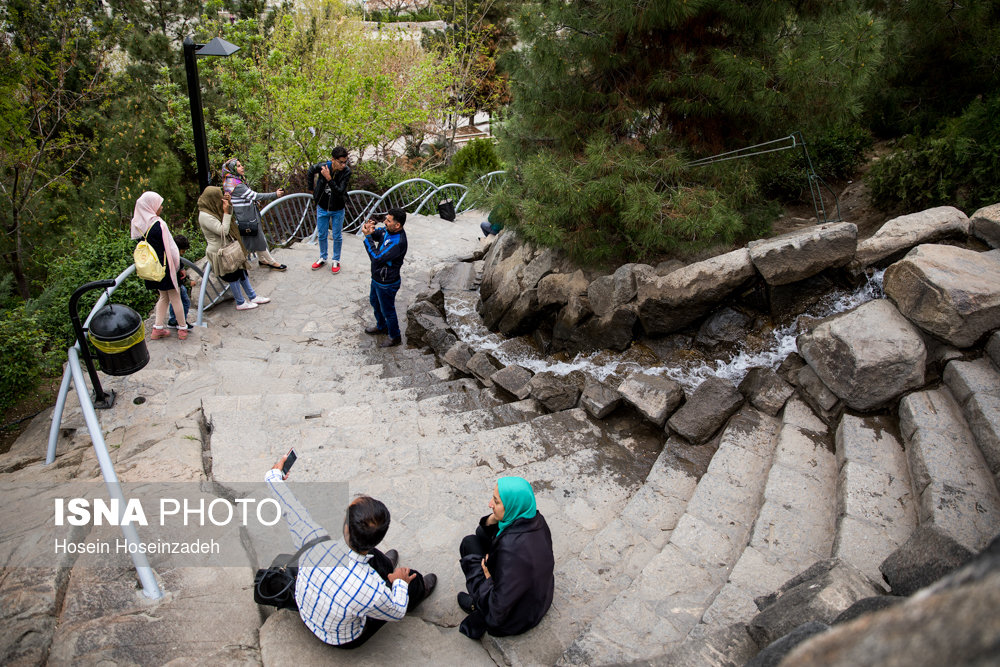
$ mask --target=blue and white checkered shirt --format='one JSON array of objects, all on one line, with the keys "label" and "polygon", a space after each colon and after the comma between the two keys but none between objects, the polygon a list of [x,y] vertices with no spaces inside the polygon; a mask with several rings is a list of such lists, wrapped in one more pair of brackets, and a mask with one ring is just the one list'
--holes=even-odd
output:
[{"label": "blue and white checkered shirt", "polygon": [[[390,621],[398,621],[404,617],[409,602],[408,584],[404,579],[396,580],[390,588],[368,563],[372,555],[361,555],[350,549],[342,538],[322,542],[306,551],[300,558],[295,595],[301,617],[307,627],[323,642],[334,645],[344,644],[359,637],[368,617]],[[329,533],[314,521],[284,483],[281,470],[271,469],[265,477],[265,481],[280,504],[297,550],[306,542]]]}]

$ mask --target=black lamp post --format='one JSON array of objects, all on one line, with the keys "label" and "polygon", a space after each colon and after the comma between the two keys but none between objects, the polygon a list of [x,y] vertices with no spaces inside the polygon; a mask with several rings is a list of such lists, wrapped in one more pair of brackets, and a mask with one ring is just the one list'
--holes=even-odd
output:
[{"label": "black lamp post", "polygon": [[193,131],[200,192],[204,190],[209,184],[209,177],[210,171],[208,157],[207,141],[202,110],[199,76],[195,58],[210,56],[227,57],[238,51],[239,47],[217,37],[205,45],[195,43],[191,37],[186,37],[183,42],[183,47]]}]

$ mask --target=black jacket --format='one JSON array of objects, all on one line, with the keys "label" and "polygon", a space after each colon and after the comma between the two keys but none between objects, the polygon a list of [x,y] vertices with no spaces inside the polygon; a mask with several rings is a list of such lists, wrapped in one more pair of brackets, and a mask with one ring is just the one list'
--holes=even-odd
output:
[{"label": "black jacket", "polygon": [[364,238],[364,246],[370,258],[372,279],[376,282],[385,285],[392,284],[400,280],[400,272],[407,249],[407,239],[404,229],[395,234],[390,234],[385,228],[378,228],[370,235]]},{"label": "black jacket", "polygon": [[552,603],[554,590],[554,558],[550,531],[541,513],[537,513],[532,519],[517,519],[497,537],[498,525],[487,526],[483,517],[477,530],[477,535],[492,545],[486,562],[492,578],[486,579],[480,564],[481,558],[475,554],[463,557],[460,564],[466,576],[467,586],[476,607],[485,617],[488,632],[494,636],[500,636],[520,634],[536,626],[542,619]]},{"label": "black jacket", "polygon": [[347,195],[349,180],[352,174],[350,167],[346,166],[338,172],[334,172],[331,166],[330,171],[333,180],[329,181],[321,174],[322,167],[328,165],[328,162],[321,162],[311,167],[307,174],[307,182],[314,187],[313,197],[317,206],[328,211],[338,211],[344,209]]}]

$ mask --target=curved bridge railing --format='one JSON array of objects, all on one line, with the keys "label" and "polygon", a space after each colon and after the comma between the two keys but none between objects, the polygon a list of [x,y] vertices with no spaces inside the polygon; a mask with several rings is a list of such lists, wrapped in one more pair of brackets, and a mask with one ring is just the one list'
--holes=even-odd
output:
[{"label": "curved bridge railing", "polygon": [[[349,191],[347,196],[344,226],[344,233],[359,233],[363,222],[374,214],[383,214],[392,208],[399,208],[414,214],[435,215],[440,202],[449,199],[454,203],[456,215],[474,207],[475,202],[469,196],[469,188],[463,184],[451,183],[439,186],[424,178],[414,178],[398,183],[381,195],[364,190]],[[316,224],[316,209],[311,193],[294,193],[269,202],[261,211],[262,229],[273,246],[286,247],[296,241],[315,242]],[[485,174],[478,180],[487,190],[506,173],[501,170]]]}]

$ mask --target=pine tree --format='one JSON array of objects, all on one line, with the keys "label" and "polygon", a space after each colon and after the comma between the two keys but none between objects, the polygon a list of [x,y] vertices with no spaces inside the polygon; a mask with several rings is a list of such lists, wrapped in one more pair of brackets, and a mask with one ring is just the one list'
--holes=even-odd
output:
[{"label": "pine tree", "polygon": [[825,3],[772,0],[737,3],[720,0],[597,0],[567,3],[560,0],[541,0],[524,6],[516,22],[522,45],[511,62],[512,115],[501,140],[505,161],[516,166],[496,200],[503,218],[523,225],[528,236],[542,242],[564,245],[577,255],[597,260],[683,250],[714,242],[730,242],[746,232],[745,218],[736,211],[757,196],[743,166],[695,174],[682,168],[689,157],[708,155],[824,125],[860,112],[859,91],[877,65],[884,25],[852,2]]}]

